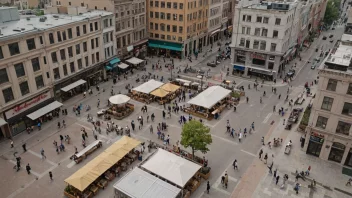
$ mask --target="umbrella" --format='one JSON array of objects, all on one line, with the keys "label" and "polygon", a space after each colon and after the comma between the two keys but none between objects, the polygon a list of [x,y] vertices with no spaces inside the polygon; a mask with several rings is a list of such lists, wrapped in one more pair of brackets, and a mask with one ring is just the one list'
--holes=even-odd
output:
[{"label": "umbrella", "polygon": [[127,103],[130,99],[131,98],[125,95],[119,94],[117,95],[115,95],[109,98],[110,103],[115,104],[123,104]]}]

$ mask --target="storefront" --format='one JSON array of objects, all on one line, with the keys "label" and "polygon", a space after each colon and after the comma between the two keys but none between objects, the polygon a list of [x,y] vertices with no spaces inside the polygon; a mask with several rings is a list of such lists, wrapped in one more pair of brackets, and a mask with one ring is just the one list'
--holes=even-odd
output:
[{"label": "storefront", "polygon": [[217,29],[210,33],[208,37],[208,46],[209,44],[211,45],[216,44],[214,43],[220,39],[220,29],[221,28]]},{"label": "storefront", "polygon": [[347,166],[352,167],[352,148],[350,148],[349,152],[345,161],[344,165]]},{"label": "storefront", "polygon": [[46,92],[36,96],[29,100],[5,112],[4,115],[6,119],[6,121],[9,125],[11,130],[11,136],[14,136],[24,131],[27,127],[32,126],[32,120],[31,120],[26,116],[29,114],[55,101],[50,92],[48,92],[50,91]]},{"label": "storefront", "polygon": [[75,96],[79,94],[81,94],[86,90],[88,89],[86,84],[87,82],[85,80],[81,79],[74,82],[62,88],[61,89],[61,99],[64,101]]},{"label": "storefront", "polygon": [[233,74],[235,75],[236,74],[243,75],[245,72],[245,68],[247,67],[240,65],[234,65],[233,68]]},{"label": "storefront", "polygon": [[336,162],[341,163],[345,150],[346,146],[341,143],[337,142],[333,142],[328,159],[328,160]]},{"label": "storefront", "polygon": [[143,39],[145,40],[142,40],[134,44],[134,47],[133,52],[134,56],[138,58],[145,59],[145,58],[147,54],[147,45],[148,39]]},{"label": "storefront", "polygon": [[183,45],[179,43],[173,43],[164,41],[152,40],[148,40],[148,54],[154,56],[152,55],[159,56],[164,56],[168,58],[171,57],[180,59],[181,58],[182,58]]},{"label": "storefront", "polygon": [[324,141],[324,135],[319,134],[314,132],[312,132],[309,140],[308,147],[306,153],[318,157],[320,156],[321,151]]}]

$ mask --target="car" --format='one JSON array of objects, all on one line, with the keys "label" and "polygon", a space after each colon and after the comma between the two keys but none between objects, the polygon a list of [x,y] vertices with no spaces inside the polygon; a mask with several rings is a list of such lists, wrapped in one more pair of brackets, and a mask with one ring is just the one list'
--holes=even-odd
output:
[{"label": "car", "polygon": [[311,65],[311,69],[315,69],[317,64],[317,62],[313,62],[312,67]]},{"label": "car", "polygon": [[320,56],[318,56],[313,59],[317,62],[320,62],[320,58],[321,60]]},{"label": "car", "polygon": [[335,40],[330,40],[330,43],[333,43],[334,41]]},{"label": "car", "polygon": [[322,39],[322,40],[326,40],[327,38],[325,35]]},{"label": "car", "polygon": [[331,38],[333,37],[333,34],[332,34],[328,37]]},{"label": "car", "polygon": [[291,69],[290,69],[287,74],[288,77],[293,77],[295,74],[295,70]]}]

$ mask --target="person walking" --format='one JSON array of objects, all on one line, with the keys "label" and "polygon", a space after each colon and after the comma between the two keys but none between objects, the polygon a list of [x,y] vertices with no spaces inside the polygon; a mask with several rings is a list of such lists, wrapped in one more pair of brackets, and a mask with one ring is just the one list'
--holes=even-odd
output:
[{"label": "person walking", "polygon": [[238,139],[239,137],[239,142],[241,142],[242,136],[242,131],[241,133],[240,131],[239,135]]},{"label": "person walking", "polygon": [[22,147],[25,153],[27,151],[26,147],[26,143],[25,142],[22,146]]},{"label": "person walking", "polygon": [[352,178],[349,178],[349,179],[346,184],[346,186],[351,186]]},{"label": "person walking", "polygon": [[228,186],[228,174],[226,172],[224,182],[225,186],[226,190]]},{"label": "person walking", "polygon": [[234,170],[238,170],[238,166],[236,158],[233,163]]},{"label": "person walking", "polygon": [[44,154],[44,149],[42,147],[41,152],[42,159],[46,159],[45,152]]},{"label": "person walking", "polygon": [[263,153],[263,150],[261,148],[259,153],[259,157],[260,161]]},{"label": "person walking", "polygon": [[150,125],[150,133],[153,134],[153,127],[154,126]]},{"label": "person walking", "polygon": [[29,164],[29,162],[26,166],[26,170],[28,174],[28,176],[31,172],[30,173],[31,168]]},{"label": "person walking", "polygon": [[14,148],[14,143],[11,139],[11,143],[9,144],[11,144],[11,148]]},{"label": "person walking", "polygon": [[51,181],[53,181],[53,176],[51,171],[49,171],[49,176]]},{"label": "person walking", "polygon": [[230,133],[231,126],[230,125],[229,120],[227,120],[227,123],[226,128],[227,128],[226,132]]},{"label": "person walking", "polygon": [[276,177],[276,186],[278,184],[280,176],[278,174]]},{"label": "person walking", "polygon": [[98,109],[100,105],[100,99],[98,99],[97,106]]},{"label": "person walking", "polygon": [[133,119],[131,122],[131,124],[132,130],[135,131],[135,124]]},{"label": "person walking", "polygon": [[267,164],[267,161],[268,157],[267,152],[264,157],[264,164]]},{"label": "person walking", "polygon": [[269,173],[272,174],[273,161],[272,163],[269,167],[268,165],[269,171]]},{"label": "person walking", "polygon": [[166,114],[164,110],[162,112],[163,119],[165,119]]},{"label": "person walking", "polygon": [[207,183],[207,189],[206,187],[207,194],[209,194],[210,186],[209,180]]},{"label": "person walking", "polygon": [[230,137],[231,135],[234,139],[234,135],[235,131],[233,127],[230,134]]}]

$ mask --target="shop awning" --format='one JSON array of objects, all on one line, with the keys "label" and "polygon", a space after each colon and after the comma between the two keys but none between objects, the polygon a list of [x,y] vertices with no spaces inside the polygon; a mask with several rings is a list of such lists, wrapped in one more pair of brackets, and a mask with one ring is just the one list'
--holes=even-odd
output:
[{"label": "shop awning", "polygon": [[133,57],[125,61],[127,62],[134,65],[137,65],[145,61],[135,57]]},{"label": "shop awning", "polygon": [[109,71],[110,70],[112,70],[112,67],[109,66],[105,66],[105,69]]},{"label": "shop awning", "polygon": [[158,149],[156,153],[147,160],[141,167],[155,174],[160,177],[165,179],[177,185],[182,188],[186,185],[189,180],[198,172],[201,167],[200,165],[178,156],[172,153],[162,149]]},{"label": "shop awning", "polygon": [[159,88],[155,90],[150,93],[152,95],[163,98],[164,97],[168,95],[169,93],[169,92],[164,90],[164,89]]},{"label": "shop awning", "polygon": [[55,101],[51,103],[32,113],[26,116],[32,120],[35,120],[44,115],[62,106],[63,104],[57,101]]},{"label": "shop awning", "polygon": [[220,27],[219,29],[215,30],[212,32],[211,32],[210,36],[212,36],[220,31]]},{"label": "shop awning", "polygon": [[0,118],[0,127],[7,124],[7,123],[4,119]]},{"label": "shop awning", "polygon": [[148,46],[150,47],[166,49],[171,50],[178,51],[182,51],[182,44],[176,43],[166,42],[162,41],[150,40],[148,42]]},{"label": "shop awning", "polygon": [[195,97],[191,99],[191,100],[186,103],[191,104],[198,106],[205,107],[203,108],[209,109],[215,105],[215,104],[223,99],[230,94],[231,91],[220,86],[211,86],[199,94]]},{"label": "shop awning", "polygon": [[234,65],[233,68],[235,70],[244,71],[245,69],[245,67],[244,66]]},{"label": "shop awning", "polygon": [[81,79],[69,85],[62,88],[61,89],[62,91],[67,92],[74,88],[78,86],[86,83],[86,81]]},{"label": "shop awning", "polygon": [[121,62],[122,61],[118,58],[115,58],[113,59],[109,62],[111,66],[112,66],[117,63]]},{"label": "shop awning", "polygon": [[91,184],[105,172],[113,166],[133,149],[138,146],[141,142],[132,138],[126,137],[128,136],[123,136],[120,140],[116,142],[99,155],[89,162],[84,166],[72,175],[65,180],[65,182],[82,192]]},{"label": "shop awning", "polygon": [[273,75],[273,71],[274,73],[275,71],[268,70],[260,68],[255,67],[251,67],[247,66],[249,69],[250,67],[250,70],[257,73],[269,75]]},{"label": "shop awning", "polygon": [[124,63],[120,63],[119,65],[118,63],[118,67],[122,69],[125,69],[129,67],[130,66]]},{"label": "shop awning", "polygon": [[162,86],[164,83],[152,79],[148,81],[137,87],[132,89],[134,91],[140,92],[143,93],[148,94],[158,88]]},{"label": "shop awning", "polygon": [[180,87],[180,86],[175,85],[171,83],[167,83],[167,84],[162,85],[164,86],[159,87],[164,90],[169,92],[173,92],[177,91]]},{"label": "shop awning", "polygon": [[139,168],[135,167],[132,171],[129,172],[118,181],[114,184],[114,188],[123,193],[129,197],[136,198],[176,198],[181,193],[181,189],[174,186]]}]

